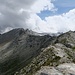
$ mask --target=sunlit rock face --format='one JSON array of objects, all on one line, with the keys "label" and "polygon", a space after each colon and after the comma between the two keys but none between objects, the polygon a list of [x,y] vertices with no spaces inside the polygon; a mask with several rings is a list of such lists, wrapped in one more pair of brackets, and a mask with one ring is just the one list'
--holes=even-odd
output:
[{"label": "sunlit rock face", "polygon": [[52,67],[46,66],[42,67],[35,75],[75,75],[75,64],[71,63],[63,63],[65,64],[60,64],[60,65],[56,67]]}]

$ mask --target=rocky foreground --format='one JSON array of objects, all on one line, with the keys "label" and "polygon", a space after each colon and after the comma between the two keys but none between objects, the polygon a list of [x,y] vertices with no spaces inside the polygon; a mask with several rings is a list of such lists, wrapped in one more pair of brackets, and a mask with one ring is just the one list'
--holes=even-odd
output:
[{"label": "rocky foreground", "polygon": [[44,66],[34,75],[75,75],[75,64],[73,63],[65,63],[63,64],[62,64],[56,67]]},{"label": "rocky foreground", "polygon": [[12,30],[11,31],[0,35],[0,75],[75,75],[75,33],[74,31],[70,31],[66,33],[64,33],[58,36],[51,36],[47,34],[47,35],[40,34],[29,30],[25,30],[21,28]]}]

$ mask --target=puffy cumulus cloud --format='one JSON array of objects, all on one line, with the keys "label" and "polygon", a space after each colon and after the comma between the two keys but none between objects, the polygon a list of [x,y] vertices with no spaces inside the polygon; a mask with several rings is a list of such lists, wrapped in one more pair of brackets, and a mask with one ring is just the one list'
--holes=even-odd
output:
[{"label": "puffy cumulus cloud", "polygon": [[29,19],[28,23],[29,23],[34,26],[32,27],[34,31],[43,32],[47,32],[48,33],[52,32],[53,33],[62,32],[66,32],[70,30],[74,31],[75,29],[75,9],[73,9],[69,11],[69,12],[61,14],[62,15],[57,15],[45,17],[45,20],[43,20],[38,16],[35,14],[36,15],[31,15],[31,19]]},{"label": "puffy cumulus cloud", "polygon": [[54,0],[38,0],[34,3],[36,4],[33,4],[33,6],[31,8],[32,11],[36,13],[39,13],[44,10],[56,11],[57,10],[52,2]]},{"label": "puffy cumulus cloud", "polygon": [[[30,25],[26,22],[31,19],[31,16],[36,15],[38,17],[36,13],[38,13],[44,10],[48,10],[53,11],[55,10],[54,7],[53,3],[51,3],[51,0],[0,0],[0,32],[6,31],[11,29],[14,28],[21,28],[19,27],[26,28],[32,28],[33,30],[34,26],[32,23],[32,27],[30,23]],[[34,21],[36,22],[35,19]],[[37,26],[36,27],[37,29]]]},{"label": "puffy cumulus cloud", "polygon": [[49,25],[46,21],[41,19],[40,17],[35,14],[33,14],[29,17],[31,18],[29,20],[28,18],[27,25],[31,25],[31,29],[34,31],[41,33],[45,33],[56,32],[51,26],[52,25]]},{"label": "puffy cumulus cloud", "polygon": [[73,30],[74,32],[75,28],[75,9],[71,9],[73,10],[68,11],[70,12],[64,13],[61,15],[50,16],[45,18],[46,23],[50,25],[50,27],[51,27],[57,32],[65,32],[71,30]]}]

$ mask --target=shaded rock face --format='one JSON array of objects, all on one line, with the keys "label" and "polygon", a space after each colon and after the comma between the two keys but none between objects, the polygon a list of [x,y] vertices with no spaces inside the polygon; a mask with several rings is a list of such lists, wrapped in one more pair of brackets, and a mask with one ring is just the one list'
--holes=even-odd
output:
[{"label": "shaded rock face", "polygon": [[21,35],[19,34],[25,30],[21,28],[17,29],[14,29],[9,32],[5,33],[0,35],[0,44],[6,43],[13,40],[14,39],[16,38],[14,37],[19,37],[17,36]]},{"label": "shaded rock face", "polygon": [[[44,48],[48,46],[51,41],[52,41],[54,37],[49,36],[47,35],[41,36],[38,34],[34,32],[27,30],[26,30],[19,28],[20,29],[15,29],[7,33],[3,34],[0,35],[0,75],[11,75],[16,71],[20,69],[24,66],[25,66],[29,63],[30,63],[33,58],[35,57],[41,52],[41,48]],[[50,40],[50,42],[47,41]]]}]

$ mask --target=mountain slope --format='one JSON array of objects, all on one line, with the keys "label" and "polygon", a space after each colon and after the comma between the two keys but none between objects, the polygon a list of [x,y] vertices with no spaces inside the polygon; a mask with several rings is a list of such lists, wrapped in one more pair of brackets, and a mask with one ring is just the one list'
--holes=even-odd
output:
[{"label": "mountain slope", "polygon": [[[75,73],[75,63],[74,65],[75,61],[75,37],[74,39],[75,32],[71,31],[68,32],[63,34],[62,34],[58,36],[56,36],[58,37],[54,39],[55,41],[51,44],[48,45],[48,47],[41,49],[41,50],[40,54],[31,61],[27,66],[23,68],[18,72],[17,72],[13,75],[74,75]],[[65,41],[63,40],[65,37],[66,39]],[[61,65],[63,66],[60,66]]]},{"label": "mountain slope", "polygon": [[[41,52],[41,48],[47,47],[49,44],[50,42],[51,44],[52,39],[56,38],[54,37],[52,37],[48,35],[41,36],[38,34],[34,32],[29,30],[25,30],[20,28],[21,29],[15,29],[7,33],[1,35],[0,38],[0,75],[10,75],[14,73],[16,71],[20,69],[24,66],[31,62],[31,60],[35,57]],[[49,43],[48,40],[51,40]]]},{"label": "mountain slope", "polygon": [[[53,35],[51,36],[47,34],[47,35],[37,33],[27,29],[28,30],[21,29],[23,28],[17,28],[19,29],[14,29],[6,33],[0,35],[0,75],[41,75],[43,74],[48,75],[52,73],[51,72],[48,74],[48,71],[54,71],[56,73],[53,75],[56,75],[58,72],[58,75],[63,75],[71,74],[69,75],[75,74],[74,69],[70,70],[71,69],[68,69],[67,74],[66,74],[64,70],[62,71],[64,72],[61,72],[62,68],[66,63],[68,65],[66,66],[65,67],[67,71],[67,66],[70,66],[72,68],[74,67],[71,65],[75,65],[74,62],[75,64],[75,32],[71,31],[70,31],[66,33],[64,33],[58,36],[53,36]],[[52,66],[52,69],[47,70],[47,68],[51,68]],[[44,69],[40,68],[43,66],[44,66]],[[46,69],[46,71],[43,70]]]}]

